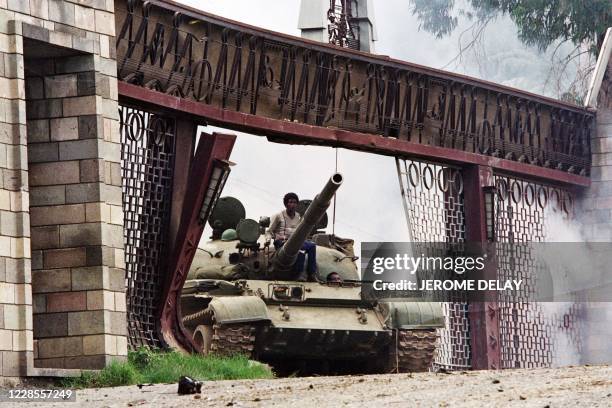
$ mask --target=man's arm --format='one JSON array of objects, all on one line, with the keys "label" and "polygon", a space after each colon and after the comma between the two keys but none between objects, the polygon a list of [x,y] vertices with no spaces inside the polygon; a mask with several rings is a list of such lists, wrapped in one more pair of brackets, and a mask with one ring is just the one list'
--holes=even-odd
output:
[{"label": "man's arm", "polygon": [[274,240],[276,232],[280,225],[280,217],[276,213],[272,218],[271,224],[270,225],[266,233],[267,240]]}]

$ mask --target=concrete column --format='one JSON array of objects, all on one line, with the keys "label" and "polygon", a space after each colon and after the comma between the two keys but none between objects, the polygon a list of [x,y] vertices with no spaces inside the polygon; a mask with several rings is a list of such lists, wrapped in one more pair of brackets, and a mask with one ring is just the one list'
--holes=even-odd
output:
[{"label": "concrete column", "polygon": [[83,368],[101,368],[114,358],[124,358],[127,354],[120,162],[120,146],[116,79],[114,2],[110,0],[0,0],[0,381],[27,375],[58,375],[66,372],[34,367]]},{"label": "concrete column", "polygon": [[356,17],[359,28],[359,38],[360,50],[371,53],[375,53],[375,42],[378,39],[376,30],[374,13],[373,0],[358,0],[358,4]]},{"label": "concrete column", "polygon": [[[472,299],[468,297],[468,314],[470,325],[471,364],[473,369],[501,369],[501,355],[499,347],[500,342],[499,323],[499,307],[495,293],[491,292],[487,294],[487,301],[481,298]],[[463,169],[464,189],[464,198],[466,237],[467,244],[476,244],[485,248],[488,243],[487,236],[485,194],[485,188],[494,186],[493,170],[489,167],[483,166],[469,166]],[[489,258],[482,277],[489,279],[496,279],[497,267],[495,259]]]},{"label": "concrete column", "polygon": [[597,109],[595,129],[591,133],[592,166],[591,171],[591,187],[581,194],[577,203],[579,210],[577,214],[582,225],[584,239],[588,241],[612,242],[612,86],[612,28],[608,28],[591,80],[586,102],[589,108]]},{"label": "concrete column", "polygon": [[23,38],[20,24],[13,21],[6,21],[0,13],[0,211],[0,355],[1,377],[17,377],[26,375],[33,356],[33,337],[30,259],[30,239],[28,205],[28,169],[26,143],[25,88],[24,81]]},{"label": "concrete column", "polygon": [[606,74],[603,79],[598,100],[596,125],[592,135],[592,163],[591,176],[592,186],[580,196],[579,206],[581,210],[578,214],[583,227],[583,234],[586,240],[598,242],[612,242],[612,91],[612,59],[609,60]]},{"label": "concrete column", "polygon": [[108,64],[95,55],[68,57],[26,60],[26,74],[29,135],[28,140],[31,191],[30,198],[31,229],[33,238],[32,288],[34,295],[34,334],[36,345],[35,365],[42,367],[77,368],[101,368],[114,356],[127,354],[125,314],[124,267],[120,163],[121,153],[117,126],[116,95],[110,95],[115,73],[115,63]]},{"label": "concrete column", "polygon": [[327,43],[329,41],[328,28],[327,12],[329,8],[329,0],[301,0],[300,7],[300,11],[298,21],[298,27],[301,31],[302,37],[314,41]]},{"label": "concrete column", "polygon": [[[597,107],[597,116],[595,128],[592,134],[592,152],[591,187],[579,195],[576,207],[577,221],[581,224],[583,239],[590,242],[612,242],[612,59],[610,55],[612,46],[612,29],[608,29],[608,33],[600,54],[589,93],[591,107]],[[612,318],[612,307],[610,303],[599,302],[584,304],[581,319],[582,351],[581,364],[609,364],[612,360],[610,353],[610,322]]]}]

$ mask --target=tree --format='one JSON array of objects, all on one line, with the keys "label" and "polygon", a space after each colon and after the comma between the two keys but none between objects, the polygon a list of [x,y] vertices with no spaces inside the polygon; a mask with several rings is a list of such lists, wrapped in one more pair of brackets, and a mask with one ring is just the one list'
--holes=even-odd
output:
[{"label": "tree", "polygon": [[603,42],[606,29],[612,25],[612,0],[465,0],[472,10],[456,9],[454,0],[411,0],[413,14],[421,21],[420,27],[440,38],[451,33],[457,27],[457,14],[479,22],[489,21],[499,15],[508,15],[518,27],[520,40],[527,45],[536,45],[541,51],[557,41],[570,41],[576,45],[588,45],[590,52],[596,55]]},{"label": "tree", "polygon": [[[553,44],[555,47],[551,55],[550,68],[548,75],[544,82],[544,87],[553,86],[558,98],[580,104],[586,94],[589,78],[594,66],[594,61],[602,45],[607,28],[612,26],[612,0],[461,0],[462,7],[457,7],[455,0],[410,0],[413,15],[416,15],[420,23],[419,29],[424,29],[439,38],[449,35],[457,28],[460,15],[472,23],[459,37],[459,53],[441,68],[445,69],[454,63],[461,62],[464,54],[469,50],[479,56],[478,60],[484,59],[483,48],[476,50],[482,43],[482,38],[489,23],[502,16],[508,16],[517,27],[519,40],[529,46],[536,46],[542,53]],[[561,46],[569,42],[574,45],[570,52],[560,52]],[[465,34],[471,35],[471,39],[466,43],[462,40]]]}]

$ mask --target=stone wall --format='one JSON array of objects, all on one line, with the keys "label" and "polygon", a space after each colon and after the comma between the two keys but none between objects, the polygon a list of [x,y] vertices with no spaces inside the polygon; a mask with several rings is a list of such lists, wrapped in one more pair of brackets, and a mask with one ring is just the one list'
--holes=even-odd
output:
[{"label": "stone wall", "polygon": [[28,207],[25,102],[25,92],[23,70],[23,45],[19,26],[5,19],[4,15],[0,14],[0,79],[0,171],[2,175],[0,181],[0,341],[2,376],[8,377],[25,375],[27,365],[32,363],[33,338],[30,256],[30,239]]},{"label": "stone wall", "polygon": [[113,105],[105,113],[105,103],[116,101],[116,95],[111,96],[114,72],[96,71],[96,61],[91,55],[70,57],[26,60],[26,82],[32,259],[32,281],[35,343],[35,365],[46,367],[79,368],[104,366],[109,356],[126,355],[125,307],[120,162],[120,144],[113,140],[112,128],[117,115]]},{"label": "stone wall", "polygon": [[612,57],[608,63],[606,72],[604,75],[597,99],[597,112],[596,127],[593,133],[592,146],[592,155],[593,161],[592,165],[591,178],[592,186],[580,196],[579,206],[581,210],[578,215],[583,226],[583,233],[587,241],[612,242]]},{"label": "stone wall", "polygon": [[0,359],[0,377],[54,374],[34,367],[101,368],[113,358],[123,358],[127,354],[120,165],[120,153],[114,37],[114,0],[0,0]]},{"label": "stone wall", "polygon": [[[608,57],[608,64],[597,97],[597,119],[592,144],[593,162],[591,176],[592,185],[578,197],[578,220],[581,224],[584,240],[592,242],[612,242],[612,58]],[[612,319],[612,304],[601,302],[585,304],[581,323],[583,348],[581,363],[600,364],[608,364],[612,363],[610,340],[612,333],[610,326]]]}]

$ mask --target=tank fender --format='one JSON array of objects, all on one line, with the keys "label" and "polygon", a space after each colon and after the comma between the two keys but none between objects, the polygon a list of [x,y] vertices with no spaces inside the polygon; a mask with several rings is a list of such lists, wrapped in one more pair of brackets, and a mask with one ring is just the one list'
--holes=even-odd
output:
[{"label": "tank fender", "polygon": [[213,310],[216,322],[221,324],[266,321],[270,321],[267,311],[266,305],[262,299],[254,296],[225,296],[215,298],[211,301],[208,307]]},{"label": "tank fender", "polygon": [[440,328],[444,327],[444,318],[440,302],[423,302],[415,301],[411,302],[407,301],[382,301],[378,303],[386,320],[386,324],[389,328],[402,329],[413,329]]}]

